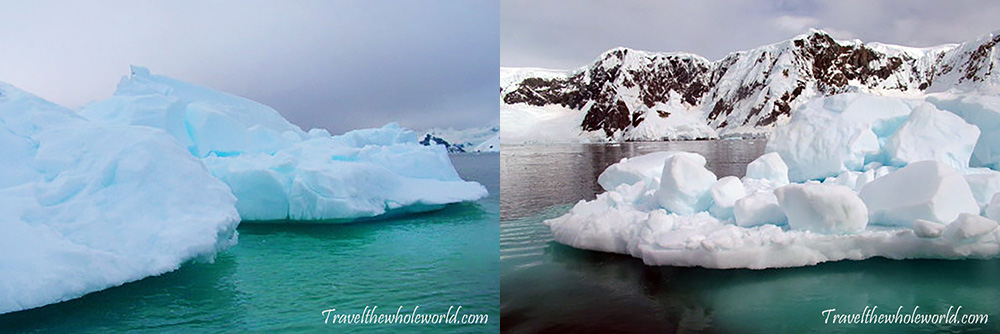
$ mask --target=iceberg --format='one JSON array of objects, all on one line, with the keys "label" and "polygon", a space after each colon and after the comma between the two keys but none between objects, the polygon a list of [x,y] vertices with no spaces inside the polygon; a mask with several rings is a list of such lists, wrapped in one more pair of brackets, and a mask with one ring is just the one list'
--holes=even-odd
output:
[{"label": "iceberg", "polygon": [[236,243],[239,218],[235,206],[236,200],[226,185],[210,175],[204,166],[165,132],[142,126],[98,124],[87,120],[73,112],[4,83],[0,83],[0,177],[0,267],[0,313],[23,310],[79,297],[85,294],[174,270],[189,260],[211,260],[215,253]]},{"label": "iceberg", "polygon": [[[816,99],[799,108],[787,125],[778,127],[766,145],[766,154],[749,164],[742,180],[731,177],[718,178],[705,168],[705,158],[694,153],[658,152],[626,159],[608,167],[599,179],[605,191],[591,201],[580,201],[562,216],[544,221],[558,242],[578,248],[632,255],[651,265],[698,266],[709,268],[772,268],[806,266],[824,262],[882,257],[893,259],[936,258],[947,259],[994,258],[1000,255],[1000,174],[992,169],[976,168],[977,150],[988,146],[979,135],[993,131],[953,110],[944,111],[925,101],[851,93]],[[992,156],[986,153],[978,155],[981,162]]]},{"label": "iceberg", "polygon": [[400,212],[427,211],[452,203],[477,200],[487,195],[486,188],[477,183],[461,180],[443,147],[418,145],[416,134],[393,123],[377,129],[357,130],[335,136],[322,129],[305,131],[290,123],[272,108],[244,98],[162,76],[152,74],[145,68],[133,66],[130,76],[123,78],[111,98],[84,106],[79,113],[98,123],[150,126],[166,131],[193,156],[199,158],[214,176],[228,185],[237,199],[236,207],[242,220],[249,221],[302,220],[309,221],[342,222]]},{"label": "iceberg", "polygon": [[978,128],[953,114],[936,108],[933,104],[920,100],[912,100],[855,93],[849,93],[813,100],[806,104],[795,113],[788,124],[777,128],[766,146],[766,152],[777,152],[787,166],[790,181],[798,182],[835,177],[846,171],[860,171],[867,165],[874,163],[886,166],[900,167],[913,162],[925,160],[936,160],[958,169],[967,169],[980,133]]}]

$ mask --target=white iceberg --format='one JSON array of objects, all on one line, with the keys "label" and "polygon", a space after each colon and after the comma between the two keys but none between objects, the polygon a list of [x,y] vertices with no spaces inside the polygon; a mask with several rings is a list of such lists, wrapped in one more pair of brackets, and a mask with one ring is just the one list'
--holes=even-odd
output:
[{"label": "white iceberg", "polygon": [[464,181],[459,177],[443,147],[418,145],[415,133],[391,124],[379,129],[356,130],[335,137],[324,130],[316,129],[306,132],[284,119],[274,109],[244,98],[150,73],[146,68],[133,67],[131,76],[122,79],[113,97],[85,106],[80,113],[94,121],[111,124],[145,125],[165,130],[207,166],[211,174],[229,185],[238,200],[236,206],[243,220],[308,220],[341,221],[377,216],[392,212],[422,211],[441,207],[445,204],[476,200],[487,195],[486,188],[477,183]]},{"label": "white iceberg", "polygon": [[[923,101],[845,94],[812,101],[796,112],[788,126],[779,127],[766,146],[770,153],[752,162],[739,186],[731,177],[716,181],[714,174],[704,168],[704,158],[692,153],[662,152],[627,159],[606,169],[601,184],[607,191],[592,201],[581,201],[563,216],[545,221],[558,242],[580,248],[633,255],[652,265],[699,266],[710,268],[766,268],[804,266],[830,261],[865,259],[878,256],[894,259],[931,258],[956,259],[997,257],[1000,253],[1000,232],[995,219],[1000,219],[1000,178],[995,171],[969,167],[970,156],[975,160],[974,148],[985,147],[976,127]],[[654,164],[664,162],[658,179]],[[783,165],[787,166],[787,178],[795,182],[787,186]]]},{"label": "white iceberg", "polygon": [[69,110],[46,101],[6,84],[0,83],[0,177],[0,260],[0,313],[22,310],[79,297],[86,294],[177,269],[182,263],[194,259],[210,259],[219,250],[235,244],[237,237],[235,229],[239,221],[234,198],[225,184],[212,177],[202,164],[164,132],[146,127],[122,125],[103,125],[88,121]]}]

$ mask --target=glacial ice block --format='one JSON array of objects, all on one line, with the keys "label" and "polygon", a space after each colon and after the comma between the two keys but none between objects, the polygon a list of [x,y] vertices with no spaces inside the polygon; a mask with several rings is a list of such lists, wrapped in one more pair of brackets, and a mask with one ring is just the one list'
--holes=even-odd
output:
[{"label": "glacial ice block", "polygon": [[810,101],[794,113],[789,123],[776,129],[766,145],[766,152],[778,152],[788,168],[788,176],[791,181],[798,182],[835,176],[843,171],[860,170],[866,164],[866,158],[875,158],[881,151],[880,138],[890,135],[904,123],[911,111],[911,107],[899,99],[858,94],[841,94]]},{"label": "glacial ice block", "polygon": [[791,229],[829,234],[854,233],[862,231],[868,223],[868,211],[866,206],[853,190],[845,186],[809,183],[787,185],[774,191],[782,209],[788,217],[788,224]]},{"label": "glacial ice block", "polygon": [[736,201],[746,196],[746,190],[740,179],[734,176],[728,176],[720,179],[712,185],[709,191],[713,202],[710,212],[716,217],[722,219],[727,219],[733,216],[733,211]]},{"label": "glacial ice block", "polygon": [[915,108],[905,123],[892,135],[886,140],[885,149],[886,154],[891,164],[900,166],[919,161],[928,160],[939,161],[957,169],[963,169],[967,168],[980,134],[979,128],[967,123],[961,118],[949,112],[938,110],[928,103],[924,103]]},{"label": "glacial ice block", "polygon": [[716,175],[704,167],[706,161],[704,157],[693,153],[681,152],[667,158],[663,166],[659,187],[656,194],[661,206],[671,212],[682,214],[691,214],[708,209],[712,203],[712,198],[709,192],[710,188],[717,180]]},{"label": "glacial ice block", "polygon": [[629,158],[624,158],[617,163],[613,164],[604,170],[598,177],[598,183],[604,189],[608,191],[612,190],[622,184],[634,184],[641,181],[648,181],[659,184],[659,179],[663,171],[663,167],[666,159],[679,152],[673,151],[666,151],[664,152],[656,152]]},{"label": "glacial ice block", "polygon": [[0,314],[37,307],[79,297],[85,294],[175,270],[184,262],[194,259],[211,259],[217,251],[236,243],[236,227],[239,221],[234,198],[226,185],[210,175],[204,166],[165,132],[146,127],[98,124],[84,119],[70,110],[48,102],[4,83],[0,83],[0,172],[0,297]]},{"label": "glacial ice block", "polygon": [[788,219],[784,211],[780,206],[777,198],[772,191],[760,191],[740,199],[735,202],[734,211],[735,221],[738,226],[749,227],[768,224],[777,225],[781,225],[786,223]]},{"label": "glacial ice block", "polygon": [[781,184],[789,184],[788,171],[788,167],[777,152],[771,152],[763,155],[748,164],[745,178],[768,180]]},{"label": "glacial ice block", "polygon": [[975,146],[970,163],[974,167],[989,167],[995,170],[1000,168],[1000,96],[968,94],[953,95],[942,93],[929,96],[926,100],[940,109],[951,112],[959,116],[967,122],[976,126],[980,131],[980,137]]},{"label": "glacial ice block", "polygon": [[878,178],[864,186],[858,194],[868,207],[870,220],[876,224],[910,227],[915,219],[922,219],[940,223],[952,222],[961,213],[979,214],[980,209],[972,192],[964,177],[954,169],[941,162],[933,161],[921,161],[907,166],[885,176]]},{"label": "glacial ice block", "polygon": [[389,212],[420,211],[437,208],[450,203],[478,200],[488,194],[481,184],[462,180],[452,165],[446,151],[440,147],[419,145],[413,132],[392,124],[376,129],[362,129],[331,137],[325,130],[304,131],[287,121],[274,109],[244,98],[157,75],[151,75],[144,69],[134,66],[132,75],[122,79],[112,98],[85,106],[80,113],[95,121],[112,124],[146,125],[165,130],[203,162],[212,174],[229,185],[238,200],[237,207],[243,220],[308,220],[337,222],[382,215]]}]

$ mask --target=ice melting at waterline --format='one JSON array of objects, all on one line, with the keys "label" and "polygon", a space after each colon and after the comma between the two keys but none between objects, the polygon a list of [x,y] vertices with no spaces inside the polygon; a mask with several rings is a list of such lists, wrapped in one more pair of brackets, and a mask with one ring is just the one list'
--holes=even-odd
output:
[{"label": "ice melting at waterline", "polygon": [[243,220],[343,220],[378,216],[391,211],[422,211],[437,208],[450,203],[473,201],[486,196],[486,189],[477,183],[464,181],[459,177],[443,148],[418,145],[415,133],[392,124],[378,129],[357,130],[333,137],[324,129],[313,129],[307,132],[290,123],[269,107],[244,98],[150,73],[146,68],[133,67],[131,77],[123,78],[112,98],[85,106],[81,111],[84,116],[97,122],[113,124],[145,125],[165,130],[203,162],[212,174],[230,186],[238,200],[236,206]]},{"label": "ice melting at waterline", "polygon": [[1000,127],[1000,98],[993,96],[958,96],[941,93],[919,100],[846,93],[814,100],[797,110],[788,124],[777,128],[767,143],[766,154],[749,164],[745,178],[726,177],[719,179],[705,168],[705,159],[696,153],[660,152],[622,160],[606,169],[598,179],[605,191],[592,201],[580,201],[566,215],[546,221],[558,242],[584,249],[629,254],[651,265],[700,266],[710,268],[764,268],[806,266],[829,261],[865,259],[876,256],[898,259],[927,258],[992,258],[1000,254],[1000,195],[1000,172],[985,167],[996,167],[994,132]]}]

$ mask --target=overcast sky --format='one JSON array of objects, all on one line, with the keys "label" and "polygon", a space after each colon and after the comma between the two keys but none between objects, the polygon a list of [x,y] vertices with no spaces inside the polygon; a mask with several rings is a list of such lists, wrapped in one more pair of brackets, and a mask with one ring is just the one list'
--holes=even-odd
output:
[{"label": "overcast sky", "polygon": [[538,67],[558,69],[575,69],[590,63],[606,50],[620,46],[651,51],[683,51],[697,53],[711,60],[719,59],[729,52],[743,50],[788,39],[805,32],[811,27],[823,29],[838,39],[856,39],[911,46],[928,46],[961,42],[1000,29],[1000,1],[879,1],[875,0],[801,1],[641,1],[611,0],[548,1],[502,0],[500,7],[500,65],[512,67]]},{"label": "overcast sky", "polygon": [[324,127],[337,134],[355,128],[380,126],[393,120],[411,128],[479,126],[498,119],[497,94],[499,22],[498,3],[492,0],[432,1],[354,1],[0,1],[0,80],[71,108],[111,96],[119,79],[128,73],[130,63],[149,67],[152,72],[234,93],[272,106],[302,128]]}]

